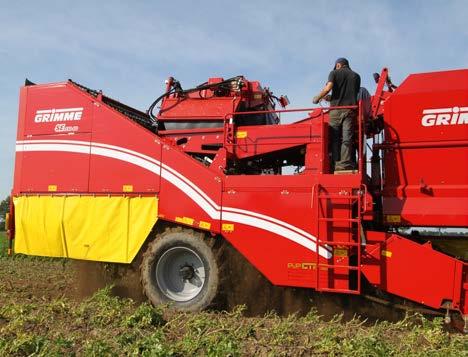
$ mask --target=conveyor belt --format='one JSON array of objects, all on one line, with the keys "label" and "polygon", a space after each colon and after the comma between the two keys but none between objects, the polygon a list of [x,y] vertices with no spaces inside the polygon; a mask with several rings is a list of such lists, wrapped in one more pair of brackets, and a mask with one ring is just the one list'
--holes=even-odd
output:
[{"label": "conveyor belt", "polygon": [[[109,97],[102,95],[102,101],[106,104],[135,122],[149,130],[154,131],[155,127],[153,122],[151,118],[145,113],[133,108],[118,101]],[[81,90],[86,92],[93,97],[97,97],[100,92],[89,88],[85,86],[73,81],[70,79],[68,81]]]}]

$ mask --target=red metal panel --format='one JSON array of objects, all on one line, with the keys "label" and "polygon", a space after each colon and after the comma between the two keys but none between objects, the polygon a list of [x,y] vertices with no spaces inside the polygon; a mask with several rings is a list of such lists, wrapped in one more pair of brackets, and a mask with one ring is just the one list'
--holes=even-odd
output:
[{"label": "red metal panel", "polygon": [[91,98],[83,93],[76,90],[72,90],[70,83],[61,83],[30,86],[26,87],[27,93],[27,111],[24,124],[25,128],[24,135],[28,136],[43,135],[53,135],[62,134],[66,135],[76,133],[86,133],[91,132],[93,115],[93,102]]},{"label": "red metal panel", "polygon": [[[102,103],[99,97],[95,98],[68,82],[55,84],[24,87],[21,93],[22,103],[18,131],[18,143],[16,179],[15,190],[23,192],[45,192],[53,190],[57,192],[91,192],[95,193],[110,192],[154,193],[159,191],[161,146],[159,138],[121,114]],[[62,124],[74,130],[64,133]]]},{"label": "red metal panel", "polygon": [[445,300],[452,302],[453,308],[460,309],[460,287],[463,283],[462,274],[463,262],[432,249],[430,244],[421,245],[400,236],[393,234],[382,243],[367,247],[365,256],[363,260],[363,272],[370,282],[388,292],[417,302],[436,309],[440,308]]},{"label": "red metal panel", "polygon": [[425,110],[442,109],[447,108],[451,118],[453,113],[453,108],[459,108],[468,107],[468,69],[460,70],[414,74],[407,77],[385,103],[386,140],[400,143],[429,141],[433,142],[451,140],[467,140],[468,132],[468,123],[462,124],[437,125],[425,126],[424,122]]},{"label": "red metal panel", "polygon": [[[255,176],[255,184],[250,180],[250,188],[237,185],[231,177],[227,178],[225,190],[223,194],[223,224],[232,225],[233,231],[225,229],[223,233],[224,237],[261,272],[275,285],[315,287],[316,254],[312,251],[290,239],[297,234],[301,240],[312,243],[312,239],[304,236],[287,225],[290,225],[306,232],[311,232],[314,218],[312,204],[312,193],[310,187],[296,188],[290,186],[278,187],[278,183],[283,177],[277,177],[275,188],[272,184],[272,178],[267,176]],[[244,223],[240,223],[232,219],[233,212]],[[230,208],[239,208],[242,212],[234,211]],[[260,218],[258,214],[265,216]]]},{"label": "red metal panel", "polygon": [[[398,149],[387,152],[385,158],[386,183],[384,193],[384,215],[401,215],[402,225],[413,225],[468,226],[468,166],[464,163],[468,162],[468,148],[447,147],[437,148],[419,148]],[[430,158],[429,162],[422,158]]]},{"label": "red metal panel", "polygon": [[162,158],[163,166],[161,172],[161,191],[159,199],[159,211],[160,217],[169,220],[178,222],[199,228],[211,230],[219,233],[221,202],[222,181],[221,177],[199,162],[184,153],[177,148],[167,144],[162,145]]},{"label": "red metal panel", "polygon": [[464,227],[468,226],[468,145],[468,70],[461,70],[418,74],[409,76],[390,97],[385,104],[385,136],[386,142],[384,156],[385,181],[383,195],[383,203],[384,215],[401,215],[401,222],[393,222],[394,225],[445,226],[455,226]]},{"label": "red metal panel", "polygon": [[92,142],[92,152],[90,164],[90,192],[123,192],[125,186],[127,191],[138,193],[152,193],[159,192],[160,184],[160,174],[161,146],[160,139],[152,133],[121,114],[101,103],[96,103]]},{"label": "red metal panel", "polygon": [[191,98],[187,100],[178,98],[166,98],[163,103],[159,117],[164,121],[173,118],[186,118],[201,119],[205,120],[210,119],[214,119],[223,120],[226,113],[233,112],[239,100],[240,99],[235,100],[231,97],[214,97],[207,100],[198,98],[198,99]]},{"label": "red metal panel", "polygon": [[88,192],[89,163],[89,145],[92,127],[94,106],[92,100],[82,93],[72,90],[69,84],[62,83],[29,86],[21,88],[21,95],[17,142],[17,153],[15,177],[15,193],[24,192]]},{"label": "red metal panel", "polygon": [[23,144],[17,144],[17,151],[22,149],[22,165],[20,177],[20,183],[16,193],[41,192],[88,192],[89,164],[89,145],[91,134],[76,134],[64,137],[67,139],[73,138],[73,140],[64,140],[63,136],[54,135],[40,136],[35,136],[30,140],[24,141]]}]

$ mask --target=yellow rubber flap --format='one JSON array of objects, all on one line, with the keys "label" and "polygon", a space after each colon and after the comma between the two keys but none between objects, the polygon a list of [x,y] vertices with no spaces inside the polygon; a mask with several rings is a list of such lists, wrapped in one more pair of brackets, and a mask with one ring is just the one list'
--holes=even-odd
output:
[{"label": "yellow rubber flap", "polygon": [[158,202],[156,197],[117,197],[67,196],[22,196],[14,198],[16,231],[15,238],[15,252],[23,254],[56,257],[60,257],[107,262],[130,263],[136,255],[157,220],[157,212]]}]

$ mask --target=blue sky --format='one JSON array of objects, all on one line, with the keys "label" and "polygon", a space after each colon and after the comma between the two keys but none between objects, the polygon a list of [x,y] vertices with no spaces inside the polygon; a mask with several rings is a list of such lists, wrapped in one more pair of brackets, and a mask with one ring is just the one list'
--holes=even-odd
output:
[{"label": "blue sky", "polygon": [[271,88],[275,94],[287,94],[293,107],[311,107],[311,99],[323,85],[335,59],[345,55],[350,61],[351,67],[361,74],[363,84],[373,93],[372,73],[388,65],[395,83],[402,81],[409,73],[468,67],[468,3],[464,1],[273,1],[114,1],[14,1],[0,0],[0,106],[1,110],[0,153],[0,199],[8,194],[12,184],[19,88],[26,77],[35,82],[43,83],[73,79],[92,88],[101,89],[108,95],[125,103],[143,110],[163,91],[163,81],[171,74],[186,87],[203,82],[209,77],[221,76],[226,77],[242,74]]}]

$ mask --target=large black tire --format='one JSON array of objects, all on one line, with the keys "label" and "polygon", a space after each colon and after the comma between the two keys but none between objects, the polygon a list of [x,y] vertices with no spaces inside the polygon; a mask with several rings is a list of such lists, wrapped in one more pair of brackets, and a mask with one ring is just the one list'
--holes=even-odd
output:
[{"label": "large black tire", "polygon": [[156,238],[148,246],[141,263],[140,267],[141,281],[144,293],[153,305],[168,304],[173,308],[180,311],[200,311],[212,305],[220,290],[220,274],[221,268],[217,261],[217,255],[213,248],[215,239],[206,237],[203,233],[178,227],[166,229],[163,233],[157,234]]}]

